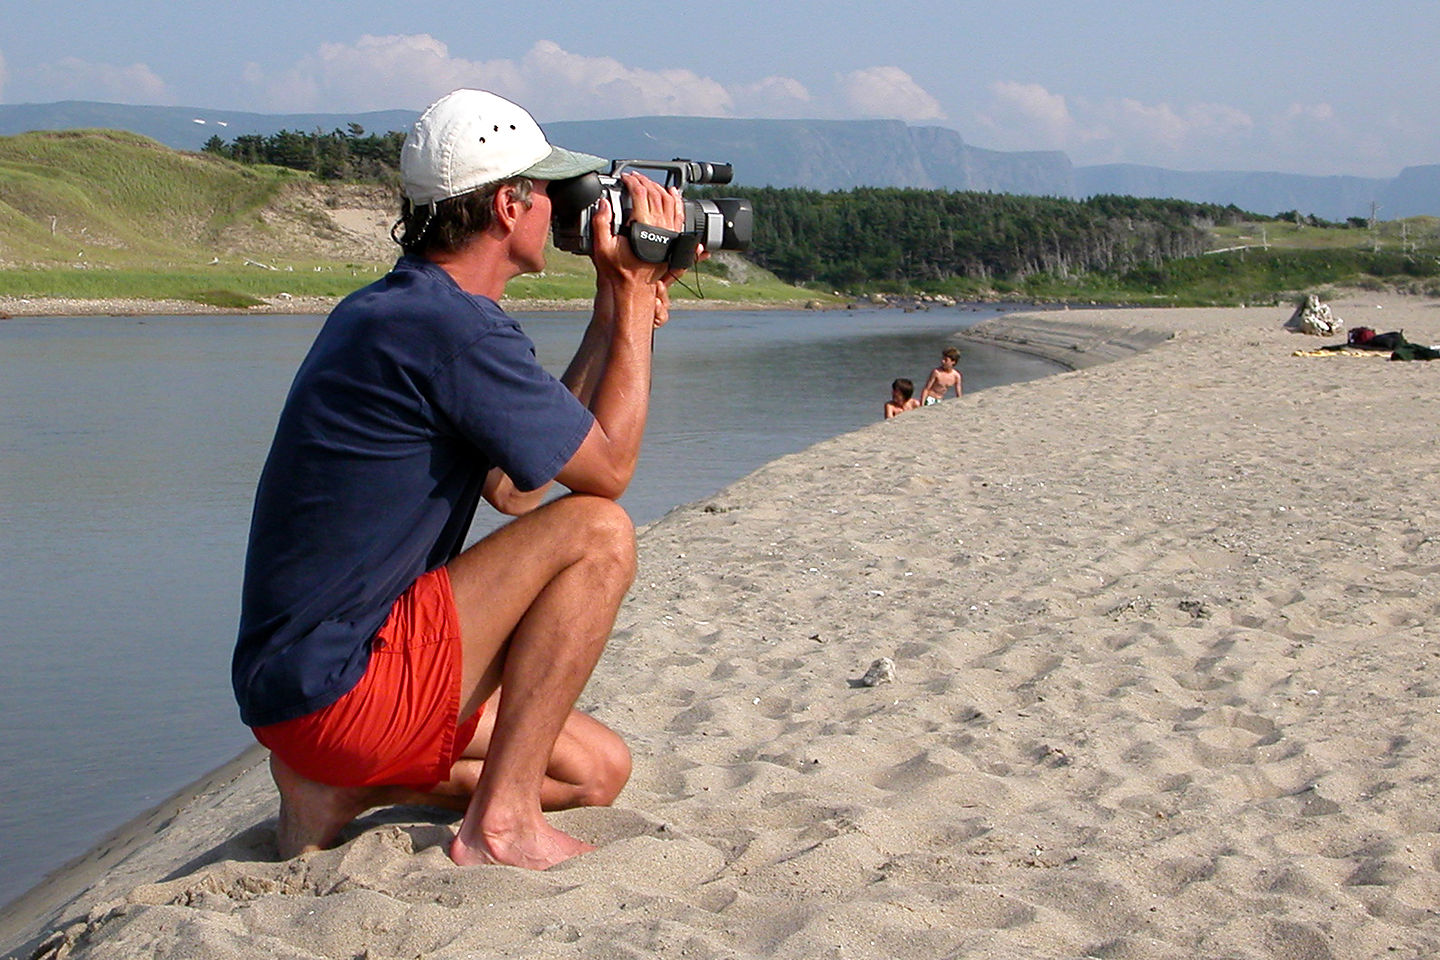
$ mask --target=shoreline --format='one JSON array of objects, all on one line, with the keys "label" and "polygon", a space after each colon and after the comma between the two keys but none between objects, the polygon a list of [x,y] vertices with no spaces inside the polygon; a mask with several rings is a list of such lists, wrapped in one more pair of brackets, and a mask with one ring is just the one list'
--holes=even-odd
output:
[{"label": "shoreline", "polygon": [[1048,314],[1027,313],[1023,310],[994,318],[960,332],[955,340],[987,344],[1049,360],[1073,371],[1115,361],[1152,348],[1173,338],[1177,332],[1147,326],[1127,326],[1110,323],[1087,323],[1082,320],[1089,308],[1072,311],[1067,308],[1059,313],[1066,321],[1060,328]]},{"label": "shoreline", "polygon": [[90,849],[49,872],[34,886],[0,908],[0,948],[24,955],[37,944],[27,942],[20,951],[5,946],[24,930],[20,922],[33,926],[33,917],[54,917],[150,840],[157,833],[204,798],[216,795],[267,760],[268,752],[258,744],[254,744],[106,834]]},{"label": "shoreline", "polygon": [[[46,317],[85,317],[104,316],[127,317],[165,316],[326,315],[341,301],[339,297],[299,297],[271,298],[260,306],[241,308],[218,307],[182,300],[123,298],[88,299],[64,298],[26,298],[0,297],[0,320]],[[815,298],[802,298],[786,301],[733,301],[713,299],[678,299],[672,302],[672,310],[756,310],[845,309],[837,304],[815,308],[806,306]],[[505,298],[500,304],[512,313],[589,311],[593,304],[592,299]]]},{"label": "shoreline", "polygon": [[[594,947],[678,930],[714,951],[773,952],[710,923],[716,912],[761,931],[788,925],[784,956],[827,956],[837,931],[862,936],[866,903],[887,936],[845,940],[864,956],[888,956],[901,936],[921,955],[985,948],[1052,956],[1109,948],[1132,956],[1263,955],[1277,937],[1345,954],[1383,941],[1412,957],[1440,945],[1440,921],[1422,905],[1440,884],[1436,863],[1400,849],[1440,850],[1440,830],[1424,824],[1437,692],[1409,676],[1406,653],[1426,646],[1424,606],[1440,573],[1433,446],[1390,451],[1373,429],[1393,403],[1427,421],[1439,412],[1429,365],[1290,357],[1323,340],[1283,332],[1286,308],[1128,310],[999,316],[963,334],[1080,369],[915,412],[779,459],[704,501],[679,508],[641,532],[642,570],[582,705],[631,735],[637,774],[615,810],[562,813],[565,826],[609,845],[539,878],[504,870],[458,872],[441,862],[445,824],[399,810],[367,816],[342,848],[302,859],[310,903],[383,928],[389,907],[321,890],[346,876],[370,897],[402,895],[407,918],[449,931],[445,916],[422,911],[426,897],[458,896],[497,954],[533,934],[532,925],[486,906],[506,883],[543,918],[546,899],[568,888],[636,903],[628,918],[595,908],[550,930]],[[22,925],[65,928],[75,949],[123,932],[153,946],[266,897],[284,914],[286,865],[263,862],[272,801],[262,763],[249,750],[10,903],[0,944],[13,952]],[[1415,339],[1440,340],[1440,303],[1375,296],[1331,302],[1349,326],[1402,327]],[[844,683],[881,654],[897,661],[897,682],[865,694]],[[1382,790],[1365,775],[1389,729],[1415,732],[1390,746]],[[45,883],[79,885],[80,899],[40,895]],[[1265,862],[1280,885],[1263,886],[1244,858]],[[1165,913],[1145,912],[1148,890],[1166,897]],[[1044,884],[1053,882],[1089,892],[1078,902]],[[267,936],[302,936],[256,919]]]}]

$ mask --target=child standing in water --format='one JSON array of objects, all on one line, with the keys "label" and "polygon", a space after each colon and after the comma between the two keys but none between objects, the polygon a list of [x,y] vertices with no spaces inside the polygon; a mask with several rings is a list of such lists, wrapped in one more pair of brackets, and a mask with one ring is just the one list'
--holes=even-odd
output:
[{"label": "child standing in water", "polygon": [[898,378],[892,382],[892,399],[884,404],[884,417],[887,421],[903,412],[920,407],[920,401],[913,397],[914,388],[912,380],[904,378]]},{"label": "child standing in water", "polygon": [[940,366],[932,370],[921,394],[920,401],[923,405],[929,405],[937,402],[945,397],[952,387],[957,398],[961,396],[962,390],[961,374],[956,367],[960,354],[958,349],[952,346],[943,350]]}]

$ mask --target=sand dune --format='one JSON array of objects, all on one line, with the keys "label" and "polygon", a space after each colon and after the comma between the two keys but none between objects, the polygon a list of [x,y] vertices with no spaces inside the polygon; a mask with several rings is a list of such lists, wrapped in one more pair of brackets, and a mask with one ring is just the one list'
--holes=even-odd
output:
[{"label": "sand dune", "polygon": [[[545,873],[451,866],[444,853],[452,821],[433,812],[393,807],[358,822],[338,849],[273,863],[274,793],[253,761],[189,798],[167,822],[134,824],[118,849],[15,906],[3,943],[43,957],[627,957],[931,958],[950,957],[1271,958],[1428,957],[1440,952],[1440,593],[1440,364],[1291,356],[1320,342],[1281,330],[1288,309],[1053,312],[988,331],[1017,345],[1114,361],[916,411],[775,462],[706,501],[678,509],[641,534],[641,571],[583,705],[630,738],[637,772],[616,808],[559,814],[555,820],[602,849]],[[1368,296],[1331,303],[1345,321],[1440,342],[1440,303]],[[895,681],[870,687],[855,682],[878,657],[894,660]]]}]

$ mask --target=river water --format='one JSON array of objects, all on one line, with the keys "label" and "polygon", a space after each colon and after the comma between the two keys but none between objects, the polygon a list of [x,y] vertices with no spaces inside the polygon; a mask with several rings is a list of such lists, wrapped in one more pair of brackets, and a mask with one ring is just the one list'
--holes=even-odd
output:
[{"label": "river water", "polygon": [[[0,902],[5,904],[120,825],[250,745],[229,690],[229,669],[251,497],[288,382],[323,319],[316,316],[15,318],[0,323],[0,640],[6,666],[0,673]],[[1002,309],[681,312],[657,337],[651,420],[637,477],[624,501],[638,524],[652,522],[676,505],[699,499],[779,456],[879,420],[893,377],[910,377],[919,389],[951,334]],[[966,392],[1042,376],[1057,369],[1046,361],[993,348],[965,346],[961,363]],[[547,369],[562,370],[585,322],[579,314],[538,314],[521,317]],[[482,516],[476,535],[495,522]]]}]

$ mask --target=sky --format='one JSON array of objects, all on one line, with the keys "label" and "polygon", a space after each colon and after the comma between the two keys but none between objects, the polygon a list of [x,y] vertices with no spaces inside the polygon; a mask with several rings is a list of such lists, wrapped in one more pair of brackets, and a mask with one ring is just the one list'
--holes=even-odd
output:
[{"label": "sky", "polygon": [[1064,150],[1077,165],[1125,162],[1185,170],[1263,170],[1321,175],[1393,176],[1407,165],[1440,163],[1440,6],[1436,0],[1178,0],[1061,2],[736,0],[704,5],[536,0],[521,3],[252,0],[0,0],[0,104],[86,100],[279,113],[420,109],[445,92],[463,85],[490,89],[518,101],[543,122],[661,114],[753,118],[895,119],[956,129],[973,146],[1002,150]]}]

